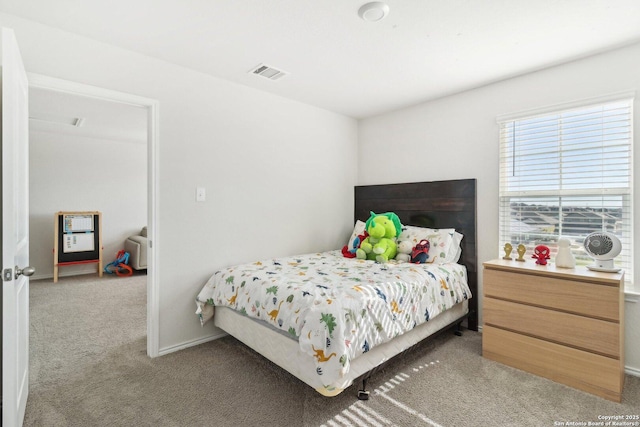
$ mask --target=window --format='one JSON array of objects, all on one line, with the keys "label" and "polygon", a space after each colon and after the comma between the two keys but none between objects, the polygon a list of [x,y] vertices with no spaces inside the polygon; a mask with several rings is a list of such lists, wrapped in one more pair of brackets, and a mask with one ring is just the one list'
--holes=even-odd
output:
[{"label": "window", "polygon": [[553,259],[559,237],[569,237],[577,265],[587,265],[593,262],[583,249],[584,238],[593,231],[610,231],[621,239],[623,251],[616,259],[616,266],[624,269],[626,280],[631,281],[633,277],[632,212],[632,140],[633,100],[632,95],[599,101],[523,115],[498,118],[500,129],[500,167],[499,210],[500,254],[505,243],[525,244],[530,255],[537,244],[545,244],[551,248]]}]

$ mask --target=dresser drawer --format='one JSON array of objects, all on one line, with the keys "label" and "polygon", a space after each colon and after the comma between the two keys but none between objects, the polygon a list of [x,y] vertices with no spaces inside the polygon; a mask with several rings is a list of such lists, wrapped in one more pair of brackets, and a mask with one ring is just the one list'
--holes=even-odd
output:
[{"label": "dresser drawer", "polygon": [[485,325],[494,326],[589,351],[618,359],[621,353],[621,347],[618,323],[580,316],[559,311],[549,310],[543,308],[490,298],[484,298],[483,316]]},{"label": "dresser drawer", "polygon": [[599,396],[620,403],[624,377],[621,361],[607,357],[527,336],[485,325],[483,329],[483,356],[487,358],[552,380]]},{"label": "dresser drawer", "polygon": [[533,274],[525,274],[495,269],[485,268],[483,278],[484,295],[517,302],[546,307],[586,316],[619,322],[620,304],[620,289],[616,286],[611,286],[582,281],[560,279],[553,277],[544,277]]}]

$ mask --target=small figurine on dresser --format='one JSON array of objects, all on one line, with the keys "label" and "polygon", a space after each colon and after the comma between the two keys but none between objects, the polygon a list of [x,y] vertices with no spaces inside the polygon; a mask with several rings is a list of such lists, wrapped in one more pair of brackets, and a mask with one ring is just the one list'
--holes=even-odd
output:
[{"label": "small figurine on dresser", "polygon": [[548,247],[544,245],[539,245],[535,247],[534,253],[532,256],[532,258],[536,259],[536,264],[541,265],[547,265],[547,260],[550,259],[550,251]]},{"label": "small figurine on dresser", "polygon": [[518,258],[516,258],[516,261],[524,262],[524,256],[526,252],[526,248],[524,244],[519,244],[517,247]]},{"label": "small figurine on dresser", "polygon": [[555,263],[557,267],[566,268],[574,268],[576,263],[574,257],[571,252],[570,245],[570,240],[566,238],[560,238],[558,241],[558,252],[555,259]]},{"label": "small figurine on dresser", "polygon": [[511,256],[510,255],[512,251],[513,248],[511,244],[511,243],[506,242],[504,246],[505,256],[502,258],[505,260],[512,260]]}]

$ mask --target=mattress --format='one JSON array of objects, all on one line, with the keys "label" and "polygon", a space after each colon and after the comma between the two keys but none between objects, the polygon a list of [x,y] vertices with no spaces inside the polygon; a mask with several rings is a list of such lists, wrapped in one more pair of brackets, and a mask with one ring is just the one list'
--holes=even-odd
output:
[{"label": "mattress", "polygon": [[[406,348],[406,344],[401,337],[420,328],[422,324],[451,323],[446,320],[434,321],[456,306],[465,307],[451,316],[458,318],[466,314],[466,301],[472,296],[467,284],[465,267],[458,264],[415,264],[392,262],[384,264],[342,257],[340,250],[320,253],[266,260],[232,267],[216,272],[205,285],[197,297],[198,313],[203,323],[215,314],[215,324],[238,338],[252,342],[248,330],[269,331],[269,336],[279,336],[290,350],[295,347],[301,358],[292,365],[285,361],[283,368],[304,369],[300,374],[292,373],[324,394],[329,395],[343,388],[359,375],[352,365],[359,359],[380,361],[378,357],[366,356],[373,350],[387,343],[389,348]],[[246,318],[249,322],[227,321],[219,313],[222,306],[239,312],[238,319]],[[270,353],[268,345],[255,344],[256,351]],[[279,364],[280,357],[264,355]]]},{"label": "mattress", "polygon": [[330,384],[324,384],[320,377],[315,374],[315,360],[307,354],[302,352],[296,340],[273,329],[261,325],[252,319],[241,314],[227,307],[217,307],[214,321],[215,325],[313,388],[319,393],[328,397],[336,396],[349,386],[361,376],[444,328],[459,321],[465,317],[468,312],[468,301],[465,300],[428,322],[422,324],[408,332],[374,348],[355,359],[351,362],[349,372],[342,377]]}]

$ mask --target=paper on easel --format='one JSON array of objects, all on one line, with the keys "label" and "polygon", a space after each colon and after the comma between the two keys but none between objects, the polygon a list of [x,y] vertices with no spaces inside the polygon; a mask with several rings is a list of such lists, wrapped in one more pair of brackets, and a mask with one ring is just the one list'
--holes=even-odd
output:
[{"label": "paper on easel", "polygon": [[94,233],[74,233],[70,234],[64,234],[63,239],[63,252],[66,253],[79,252],[94,251],[95,248],[94,243]]},{"label": "paper on easel", "polygon": [[78,232],[93,231],[93,215],[64,215],[64,233],[74,232]]}]

